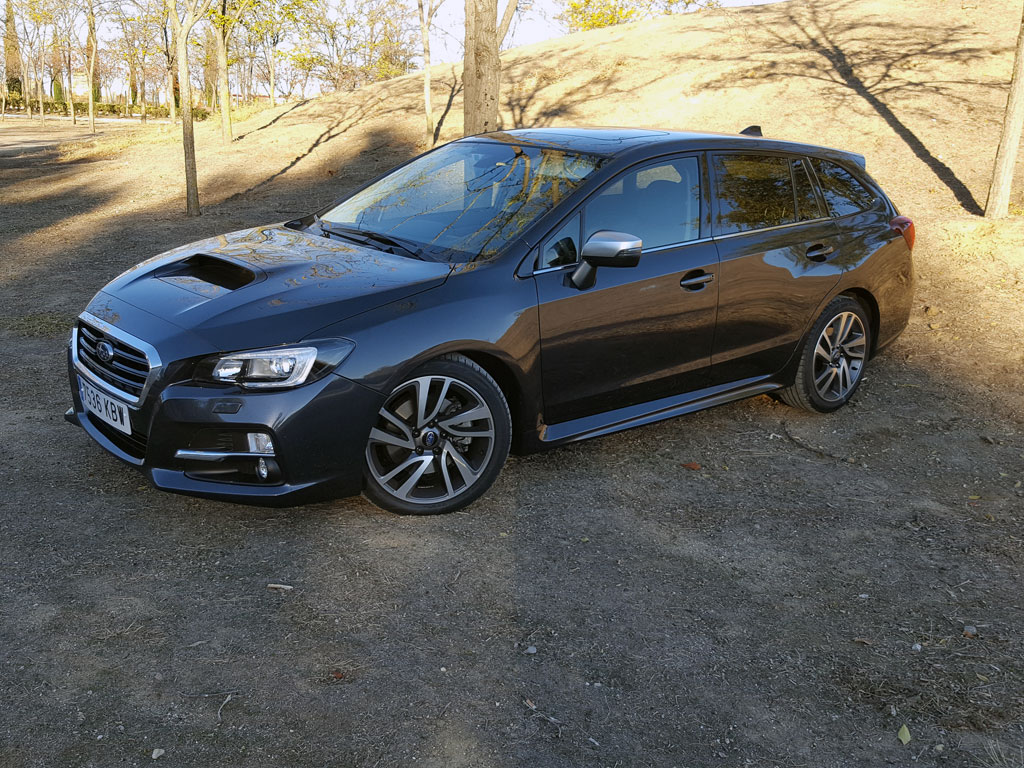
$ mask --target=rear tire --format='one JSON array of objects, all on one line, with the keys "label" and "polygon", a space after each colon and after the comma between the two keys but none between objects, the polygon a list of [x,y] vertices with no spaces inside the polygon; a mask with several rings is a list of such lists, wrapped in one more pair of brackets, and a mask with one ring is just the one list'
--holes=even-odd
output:
[{"label": "rear tire", "polygon": [[511,418],[506,400],[498,384],[483,368],[462,355],[445,355],[421,366],[395,388],[380,410],[368,439],[364,463],[365,495],[376,505],[395,513],[423,515],[451,513],[468,505],[484,494],[496,479],[507,457],[511,441]]},{"label": "rear tire", "polygon": [[827,306],[810,331],[801,351],[800,361],[793,384],[779,392],[779,398],[788,405],[810,411],[822,413],[833,412],[847,403],[860,385],[871,347],[871,327],[867,314],[861,304],[848,296],[839,296]]}]

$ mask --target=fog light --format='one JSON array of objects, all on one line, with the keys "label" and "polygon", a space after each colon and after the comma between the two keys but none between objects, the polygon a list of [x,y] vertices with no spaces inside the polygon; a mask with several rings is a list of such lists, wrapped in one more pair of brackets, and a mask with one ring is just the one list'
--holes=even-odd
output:
[{"label": "fog light", "polygon": [[265,459],[260,458],[257,463],[256,470],[258,475],[261,480],[267,480],[269,475],[269,471],[267,463]]},{"label": "fog light", "polygon": [[250,453],[262,454],[274,456],[275,452],[274,447],[270,434],[258,432],[256,433],[247,433],[248,447]]}]

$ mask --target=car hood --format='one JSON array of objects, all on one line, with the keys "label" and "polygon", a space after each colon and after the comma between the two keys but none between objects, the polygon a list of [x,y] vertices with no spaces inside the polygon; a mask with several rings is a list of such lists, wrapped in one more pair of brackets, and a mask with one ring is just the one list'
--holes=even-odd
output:
[{"label": "car hood", "polygon": [[269,226],[231,233],[184,246],[134,266],[107,285],[102,292],[177,326],[223,350],[295,342],[328,325],[443,284],[451,270],[451,264],[421,261],[278,226]]}]

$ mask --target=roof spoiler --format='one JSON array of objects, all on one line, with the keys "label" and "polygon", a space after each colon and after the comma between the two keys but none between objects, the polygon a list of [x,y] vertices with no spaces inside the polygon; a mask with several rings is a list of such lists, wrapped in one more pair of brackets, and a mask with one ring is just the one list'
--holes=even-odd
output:
[{"label": "roof spoiler", "polygon": [[740,131],[740,135],[744,135],[760,137],[763,136],[761,126],[759,125],[752,125]]}]

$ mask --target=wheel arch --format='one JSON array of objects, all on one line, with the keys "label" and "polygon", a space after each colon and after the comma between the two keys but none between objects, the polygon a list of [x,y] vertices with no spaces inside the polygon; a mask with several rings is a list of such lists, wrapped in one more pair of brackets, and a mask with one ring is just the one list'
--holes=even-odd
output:
[{"label": "wheel arch", "polygon": [[536,432],[536,423],[540,417],[539,399],[536,407],[529,405],[530,398],[539,398],[539,391],[532,393],[530,371],[524,371],[515,358],[510,358],[499,350],[464,342],[444,344],[425,351],[395,368],[382,391],[389,392],[420,366],[446,355],[462,355],[485,370],[497,383],[508,404],[512,425],[512,451],[518,453],[531,451],[524,436]]},{"label": "wheel arch", "polygon": [[525,406],[523,395],[523,387],[518,375],[510,364],[498,356],[481,349],[448,350],[447,354],[459,354],[468,358],[485,370],[497,383],[501,389],[509,408],[512,425],[512,451],[520,449],[521,436],[526,428],[524,422],[528,410]]},{"label": "wheel arch", "polygon": [[877,301],[871,292],[863,287],[845,288],[838,296],[848,296],[860,303],[867,313],[871,328],[871,348],[869,357],[873,357],[877,350],[880,328],[880,309]]},{"label": "wheel arch", "polygon": [[873,357],[877,349],[880,320],[880,310],[876,299],[870,291],[862,287],[844,287],[836,289],[824,298],[811,316],[801,337],[799,342],[795,347],[789,359],[778,375],[780,381],[787,385],[792,384],[799,365],[801,351],[814,324],[828,305],[837,298],[848,297],[859,303],[868,315],[872,335],[869,357]]}]

